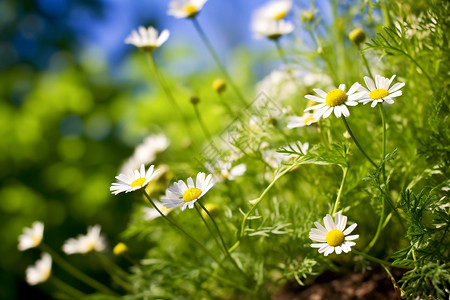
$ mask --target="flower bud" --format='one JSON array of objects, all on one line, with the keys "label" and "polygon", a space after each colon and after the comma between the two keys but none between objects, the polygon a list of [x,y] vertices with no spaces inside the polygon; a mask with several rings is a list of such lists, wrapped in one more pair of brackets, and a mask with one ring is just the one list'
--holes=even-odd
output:
[{"label": "flower bud", "polygon": [[310,22],[310,23],[314,21],[315,16],[313,12],[309,11],[303,11],[303,13],[301,15],[301,21],[304,22]]},{"label": "flower bud", "polygon": [[366,36],[363,30],[359,28],[357,28],[353,30],[349,33],[349,38],[351,41],[357,45],[361,44],[365,40]]},{"label": "flower bud", "polygon": [[226,89],[226,83],[223,79],[219,78],[217,80],[216,78],[212,84],[212,88],[215,89],[213,90],[220,94],[221,93],[223,93]]},{"label": "flower bud", "polygon": [[200,98],[197,96],[191,96],[190,101],[193,105],[195,105],[199,103],[200,102]]},{"label": "flower bud", "polygon": [[123,243],[121,242],[117,244],[113,249],[113,251],[114,255],[119,256],[123,254],[128,251],[128,247]]}]

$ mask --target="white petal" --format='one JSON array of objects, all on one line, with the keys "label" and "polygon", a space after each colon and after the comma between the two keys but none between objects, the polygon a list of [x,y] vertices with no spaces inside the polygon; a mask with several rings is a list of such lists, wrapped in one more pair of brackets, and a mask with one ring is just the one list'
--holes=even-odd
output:
[{"label": "white petal", "polygon": [[329,107],[325,112],[323,115],[323,118],[326,118],[330,116],[330,115],[333,111],[333,107]]},{"label": "white petal", "polygon": [[391,98],[394,98],[402,95],[402,91],[397,91],[391,94],[389,94],[390,99]]},{"label": "white petal", "polygon": [[325,106],[315,112],[313,116],[313,117],[315,120],[319,120],[327,109],[330,107],[327,106]]},{"label": "white petal", "polygon": [[334,222],[332,218],[328,213],[323,219],[324,223],[325,226],[328,232],[332,230],[336,229],[335,223]]},{"label": "white petal", "polygon": [[326,242],[326,237],[322,236],[323,235],[319,235],[311,234],[310,232],[309,238],[314,241],[319,242]]},{"label": "white petal", "polygon": [[357,224],[355,223],[351,225],[343,232],[345,234],[343,235],[347,235],[349,234],[356,228]]},{"label": "white petal", "polygon": [[313,89],[314,93],[315,92],[320,96],[324,98],[328,97],[327,96],[327,93],[322,90],[317,88],[318,89]]},{"label": "white petal", "polygon": [[304,110],[306,112],[312,110],[318,109],[323,107],[327,105],[324,103],[320,103],[322,104],[319,104],[309,107]]},{"label": "white petal", "polygon": [[336,254],[341,254],[342,250],[341,246],[337,246],[336,248],[335,246],[335,250]]},{"label": "white petal", "polygon": [[327,256],[330,254],[332,254],[334,252],[335,248],[330,246],[325,252],[324,255]]},{"label": "white petal", "polygon": [[344,105],[341,105],[341,109],[342,113],[345,117],[349,117],[350,115],[348,108]]},{"label": "white petal", "polygon": [[353,84],[347,93],[347,95],[350,95],[354,93],[358,90],[361,85],[357,82]]},{"label": "white petal", "polygon": [[405,86],[405,83],[401,82],[403,83],[398,82],[392,86],[388,91],[390,93],[392,93],[398,90],[404,86]]},{"label": "white petal", "polygon": [[341,215],[340,214],[339,223],[336,221],[337,226],[336,226],[338,230],[343,231],[344,231],[347,221],[347,216]]},{"label": "white petal", "polygon": [[314,243],[310,245],[312,248],[321,248],[325,246],[329,246],[328,245],[327,243]]},{"label": "white petal", "polygon": [[364,79],[365,82],[369,90],[372,91],[376,88],[375,87],[373,80],[369,77],[365,76]]},{"label": "white petal", "polygon": [[316,96],[310,95],[305,95],[305,98],[313,101],[321,103],[326,101],[325,100],[324,98],[320,98]]},{"label": "white petal", "polygon": [[345,84],[340,84],[338,88],[339,89],[345,92]]},{"label": "white petal", "polygon": [[328,232],[326,228],[319,223],[318,222],[314,222],[314,224],[317,228],[319,230],[326,235]]},{"label": "white petal", "polygon": [[195,185],[193,180],[192,177],[189,177],[187,180],[187,184],[189,189],[194,188],[195,188]]},{"label": "white petal", "polygon": [[349,235],[351,236],[346,236],[345,239],[347,241],[349,241],[357,239],[359,236],[360,235]]},{"label": "white petal", "polygon": [[342,113],[342,106],[337,106],[335,107],[334,108],[334,113],[337,118],[341,117]]}]

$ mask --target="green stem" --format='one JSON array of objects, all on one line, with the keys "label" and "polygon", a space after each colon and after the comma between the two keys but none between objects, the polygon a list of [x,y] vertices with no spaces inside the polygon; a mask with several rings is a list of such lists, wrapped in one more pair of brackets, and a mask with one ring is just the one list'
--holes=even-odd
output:
[{"label": "green stem", "polygon": [[234,287],[248,293],[252,294],[256,293],[254,291],[249,289],[245,287],[235,283],[217,275],[217,274],[210,273],[202,270],[199,270],[202,272],[209,276],[210,276],[229,285],[230,286]]},{"label": "green stem", "polygon": [[209,132],[202,119],[200,113],[198,109],[198,105],[197,104],[193,104],[194,110],[198,121],[207,140],[211,140],[211,134]]},{"label": "green stem", "polygon": [[348,124],[346,120],[346,117],[343,116],[342,119],[344,123],[347,130],[352,138],[354,142],[361,152],[374,167],[377,168],[377,166],[375,162],[371,159],[363,149],[354,135]]},{"label": "green stem", "polygon": [[216,262],[220,265],[220,262],[204,245],[189,234],[182,228],[170,218],[163,214],[160,210],[154,203],[153,201],[143,188],[142,190],[145,197],[148,203],[152,205],[164,219],[168,221],[168,222],[179,230],[190,240],[196,244],[208,255]]},{"label": "green stem", "polygon": [[191,130],[189,130],[189,123],[186,117],[183,113],[181,109],[178,105],[171,91],[166,85],[165,81],[160,73],[153,56],[152,52],[150,52],[146,51],[146,56],[148,61],[151,66],[156,77],[162,89],[166,95],[169,100],[172,104],[174,108],[181,117],[189,136],[191,137],[191,141],[193,139],[191,135]]},{"label": "green stem", "polygon": [[283,50],[279,41],[279,39],[274,40],[276,47],[280,57],[285,65],[286,65],[287,71],[288,74],[291,80],[295,85],[300,92],[301,88],[298,83],[294,75],[291,67],[290,66],[285,53]]},{"label": "green stem", "polygon": [[[382,161],[383,161],[385,160],[386,156],[386,137],[387,133],[386,126],[386,116],[384,108],[381,102],[378,106],[380,111],[382,123],[383,133],[382,155]],[[383,180],[386,185],[385,163],[384,162],[383,162],[382,167]]]},{"label": "green stem", "polygon": [[371,70],[371,69],[366,58],[364,54],[361,50],[359,45],[358,43],[358,48],[360,52],[362,58],[365,66],[371,78],[373,78],[373,76]]},{"label": "green stem", "polygon": [[366,253],[358,251],[359,250],[353,249],[352,248],[352,252],[358,255],[362,256],[367,259],[377,263],[383,266],[388,266],[405,269],[410,269],[412,268],[407,266],[397,265],[393,266],[390,262],[385,261],[372,256]]},{"label": "green stem", "polygon": [[201,218],[208,230],[210,234],[214,239],[217,245],[223,250],[222,246],[216,236],[213,232],[211,228],[208,224],[207,222],[201,213],[201,212],[197,205],[194,205],[195,208]]},{"label": "green stem", "polygon": [[282,172],[274,178],[267,188],[262,193],[259,198],[257,198],[250,210],[245,214],[241,224],[240,237],[241,239],[244,235],[245,227],[245,224],[248,218],[256,208],[265,196],[279,179],[285,174],[291,170],[295,167],[296,167],[296,164],[293,164],[293,165],[287,168]]},{"label": "green stem", "polygon": [[344,167],[346,168],[343,168],[343,176],[342,180],[337,196],[334,208],[332,213],[332,217],[333,216],[337,213],[340,201],[345,183],[348,173],[348,167]]},{"label": "green stem", "polygon": [[47,252],[52,256],[52,259],[66,271],[81,281],[95,289],[103,293],[115,296],[118,296],[118,294],[101,283],[90,277],[73,266],[65,260],[58,254],[45,244],[41,243],[40,247],[41,247],[42,251]]},{"label": "green stem", "polygon": [[222,104],[226,109],[228,111],[229,115],[233,117],[234,115],[233,111],[224,98],[222,94],[223,93],[218,93],[218,98],[219,96],[220,101]]},{"label": "green stem", "polygon": [[215,62],[234,91],[244,106],[248,105],[245,99],[237,87],[234,83],[226,70],[222,64],[211,43],[196,18],[191,19],[196,29],[204,43],[208,49],[213,58]]},{"label": "green stem", "polygon": [[75,299],[80,299],[87,295],[86,294],[66,283],[53,275],[49,278],[49,282],[55,286],[60,290],[65,293],[70,294]]},{"label": "green stem", "polygon": [[241,272],[242,275],[248,279],[249,279],[248,275],[244,272],[230,254],[227,250],[227,247],[224,240],[220,230],[218,226],[213,217],[203,204],[199,201],[195,202],[198,203],[201,207],[207,214],[211,220],[219,236],[220,240],[222,244],[223,249],[226,255],[230,260],[237,270]]},{"label": "green stem", "polygon": [[124,271],[112,261],[108,258],[102,253],[94,252],[94,253],[96,257],[100,262],[103,266],[106,271],[111,277],[114,281],[127,291],[132,293],[133,289],[130,283],[126,281],[126,279],[127,273]]}]

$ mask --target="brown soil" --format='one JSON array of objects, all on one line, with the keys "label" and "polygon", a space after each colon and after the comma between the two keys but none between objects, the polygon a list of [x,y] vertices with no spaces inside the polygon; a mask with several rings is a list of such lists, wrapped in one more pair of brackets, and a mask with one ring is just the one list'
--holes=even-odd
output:
[{"label": "brown soil", "polygon": [[[364,273],[356,272],[349,274],[338,274],[330,272],[326,272],[317,278],[313,284],[309,286],[299,286],[296,282],[290,283],[283,287],[273,298],[273,300],[323,300],[327,299],[340,300],[356,300],[399,299],[399,289],[395,290],[392,282],[383,269],[375,269]],[[391,271],[396,279],[401,278],[402,270],[394,269]]]}]

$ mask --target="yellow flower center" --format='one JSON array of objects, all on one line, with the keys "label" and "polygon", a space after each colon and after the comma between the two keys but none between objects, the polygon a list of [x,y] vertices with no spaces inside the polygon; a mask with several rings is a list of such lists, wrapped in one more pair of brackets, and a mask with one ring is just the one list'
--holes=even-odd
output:
[{"label": "yellow flower center", "polygon": [[42,237],[34,235],[32,236],[31,237],[32,241],[35,246],[38,246],[41,242]]},{"label": "yellow flower center", "polygon": [[189,202],[194,200],[198,198],[201,194],[202,192],[200,189],[196,188],[190,188],[184,192],[182,197],[185,202]]},{"label": "yellow flower center", "polygon": [[313,121],[314,123],[315,119],[312,117],[309,117],[305,119],[304,122],[305,125],[309,125],[307,124],[309,121]]},{"label": "yellow flower center", "polygon": [[123,243],[118,243],[113,249],[113,251],[114,255],[118,256],[123,254],[128,251],[128,247]]},{"label": "yellow flower center", "polygon": [[146,178],[139,178],[135,180],[131,183],[130,187],[131,186],[133,188],[138,186],[142,186],[146,180]]},{"label": "yellow flower center", "polygon": [[288,13],[288,11],[280,11],[282,12],[278,12],[274,17],[275,20],[280,20],[284,18]]},{"label": "yellow flower center", "polygon": [[339,246],[344,240],[344,236],[343,232],[337,229],[335,229],[330,231],[329,231],[327,235],[326,236],[326,241],[328,244],[329,245],[333,247]]},{"label": "yellow flower center", "polygon": [[374,89],[369,95],[369,97],[375,100],[377,100],[385,97],[388,96],[389,93],[388,92],[386,89]]},{"label": "yellow flower center", "polygon": [[339,89],[334,89],[329,92],[328,93],[326,97],[326,101],[325,101],[327,106],[332,107],[341,105],[347,100],[348,96],[346,93]]},{"label": "yellow flower center", "polygon": [[189,4],[184,7],[184,11],[187,13],[188,17],[191,17],[198,13],[198,10],[196,6]]}]

